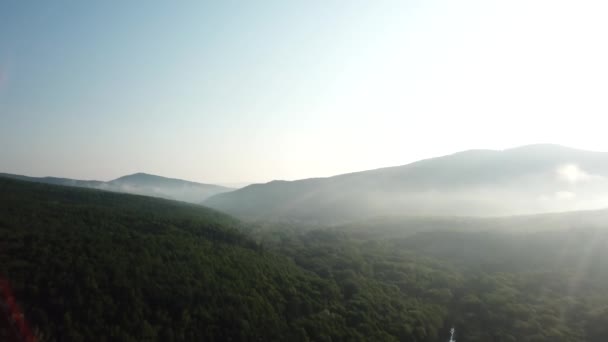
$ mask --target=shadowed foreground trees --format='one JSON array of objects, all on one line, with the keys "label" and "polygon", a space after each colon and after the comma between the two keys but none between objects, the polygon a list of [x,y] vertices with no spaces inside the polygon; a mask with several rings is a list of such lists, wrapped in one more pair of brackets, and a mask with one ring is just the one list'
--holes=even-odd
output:
[{"label": "shadowed foreground trees", "polygon": [[[266,341],[270,340],[317,341],[362,340],[396,340],[400,338],[431,342],[431,331],[438,329],[441,319],[433,321],[420,318],[415,324],[420,330],[398,328],[401,318],[408,317],[407,308],[419,309],[421,318],[427,309],[408,299],[395,297],[395,289],[379,284],[358,283],[356,278],[349,287],[341,287],[335,281],[324,279],[296,265],[286,257],[266,251],[239,231],[239,223],[226,215],[197,206],[145,197],[0,179],[0,273],[9,280],[30,324],[48,341],[132,341],[153,340],[164,341],[233,340]],[[385,330],[387,323],[396,327]],[[351,301],[355,294],[361,297]]]},{"label": "shadowed foreground trees", "polygon": [[226,215],[199,206],[139,196],[16,181],[0,178],[0,274],[9,281],[31,327],[45,341],[236,341],[447,341],[450,327],[455,327],[457,341],[604,341],[607,335],[608,289],[608,235],[604,229],[577,229],[520,233],[450,229],[404,233],[372,226],[354,231],[344,228],[308,228],[286,224],[244,225]]}]

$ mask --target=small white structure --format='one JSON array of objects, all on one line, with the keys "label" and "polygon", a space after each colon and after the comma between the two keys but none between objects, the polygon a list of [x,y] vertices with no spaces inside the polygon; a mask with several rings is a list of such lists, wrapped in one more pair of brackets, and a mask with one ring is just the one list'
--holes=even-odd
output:
[{"label": "small white structure", "polygon": [[453,328],[449,331],[451,332],[451,336],[449,342],[456,342],[455,338],[454,340],[455,329]]}]

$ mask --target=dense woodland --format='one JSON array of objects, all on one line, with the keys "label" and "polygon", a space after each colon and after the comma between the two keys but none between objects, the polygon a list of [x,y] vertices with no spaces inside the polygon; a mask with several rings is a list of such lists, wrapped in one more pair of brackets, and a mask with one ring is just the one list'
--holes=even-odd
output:
[{"label": "dense woodland", "polygon": [[289,223],[242,223],[224,214],[199,206],[140,196],[17,181],[0,178],[0,276],[8,279],[29,323],[41,341],[274,341],[447,341],[450,328],[455,327],[457,341],[606,341],[608,332],[608,229],[584,225],[555,229],[545,226],[523,231],[504,230],[505,222],[476,229],[460,221],[428,221],[421,230],[406,231],[366,222],[363,226],[307,227]]}]

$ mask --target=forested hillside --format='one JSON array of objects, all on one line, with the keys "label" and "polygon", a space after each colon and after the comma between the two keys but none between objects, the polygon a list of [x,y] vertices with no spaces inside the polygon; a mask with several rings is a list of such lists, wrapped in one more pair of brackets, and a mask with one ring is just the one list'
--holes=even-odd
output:
[{"label": "forested hillside", "polygon": [[[608,233],[607,225],[598,228],[598,220],[605,212],[590,212],[488,220],[452,218],[454,224],[450,227],[449,218],[409,218],[401,223],[403,231],[399,231],[399,219],[388,226],[365,224],[322,229],[279,225],[258,225],[255,230],[256,239],[279,253],[291,256],[299,266],[312,271],[324,279],[334,281],[348,296],[350,305],[356,305],[367,296],[366,286],[377,283],[393,290],[392,298],[413,298],[427,308],[437,308],[432,317],[443,317],[444,325],[456,327],[457,341],[598,341],[604,341],[608,335]],[[401,328],[416,331],[409,320],[403,318]],[[361,315],[374,314],[374,309],[362,306]],[[517,229],[516,224],[521,224],[530,231]],[[418,232],[410,228],[419,224]],[[567,218],[579,218],[577,223]]]},{"label": "forested hillside", "polygon": [[433,306],[426,307],[413,298],[397,297],[394,288],[378,283],[363,284],[365,296],[352,303],[349,290],[342,288],[333,280],[322,278],[297,266],[286,257],[266,251],[237,230],[239,223],[227,216],[201,207],[146,197],[25,182],[0,178],[0,274],[9,281],[30,325],[42,341],[138,341],[147,340],[170,341],[258,341],[281,340],[303,341],[390,340],[434,341],[442,326],[445,309]]},{"label": "forested hillside", "polygon": [[[579,218],[567,226],[552,227],[556,221],[549,217],[501,219],[492,224],[473,219],[453,218],[411,218],[403,222],[382,220],[331,228],[278,224],[245,225],[226,215],[198,206],[140,196],[0,179],[0,275],[9,282],[30,326],[41,341],[280,341],[446,341],[453,326],[458,342],[507,341],[606,341],[608,314],[608,233],[596,219],[591,227]],[[505,229],[523,222],[538,229]]]}]

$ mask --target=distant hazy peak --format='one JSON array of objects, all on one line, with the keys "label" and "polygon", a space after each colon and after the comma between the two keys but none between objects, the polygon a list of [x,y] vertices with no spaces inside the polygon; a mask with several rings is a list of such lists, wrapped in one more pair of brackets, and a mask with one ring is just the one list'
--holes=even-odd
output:
[{"label": "distant hazy peak", "polygon": [[553,144],[534,144],[503,150],[477,149],[426,159],[403,165],[345,174],[324,178],[314,178],[292,181],[274,181],[264,184],[252,185],[241,189],[212,196],[203,204],[248,219],[276,218],[294,220],[314,220],[332,223],[337,223],[380,215],[398,214],[429,215],[489,216],[536,213],[555,211],[603,208],[608,201],[604,195],[608,189],[608,153],[586,151]]},{"label": "distant hazy peak", "polygon": [[585,154],[606,153],[573,148],[557,144],[545,143],[539,143],[537,144],[530,144],[502,150],[494,149],[473,149],[465,150],[449,154],[421,159],[410,163],[394,166],[383,167],[367,170],[357,171],[325,177],[320,177],[306,178],[292,181],[282,180],[273,180],[266,183],[252,184],[242,188],[249,188],[264,185],[271,185],[277,186],[282,184],[322,181],[336,178],[351,177],[376,173],[382,173],[401,170],[406,168],[422,166],[428,163],[446,162],[450,164],[454,160],[465,160],[512,154],[541,155],[569,154],[578,153]]},{"label": "distant hazy peak", "polygon": [[160,176],[146,173],[142,172],[132,174],[123,176],[113,180],[109,183],[124,183],[126,182],[142,184],[151,183],[179,184],[184,184],[204,186],[223,188],[229,189],[226,187],[217,185],[202,183],[179,179]]},{"label": "distant hazy peak", "polygon": [[98,189],[117,192],[132,193],[137,194],[183,201],[198,204],[207,198],[213,195],[233,190],[232,188],[210,184],[199,183],[172,178],[168,178],[140,172],[133,174],[124,176],[107,182],[99,181],[86,181],[63,178],[49,177],[32,177],[17,175],[0,173],[0,177],[4,177],[18,179],[33,182]]}]

